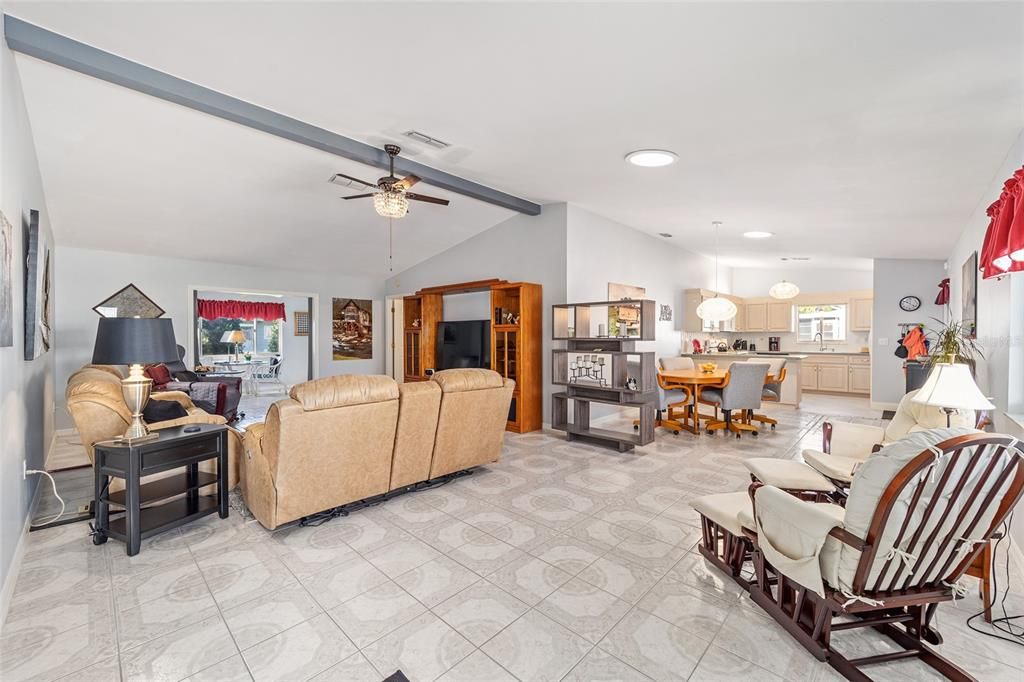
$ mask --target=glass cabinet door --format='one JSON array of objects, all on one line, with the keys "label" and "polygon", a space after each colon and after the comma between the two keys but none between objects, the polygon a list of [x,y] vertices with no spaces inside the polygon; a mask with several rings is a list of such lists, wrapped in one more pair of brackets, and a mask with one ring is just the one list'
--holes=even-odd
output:
[{"label": "glass cabinet door", "polygon": [[496,370],[505,377],[513,380],[517,380],[518,360],[517,331],[500,331],[495,334],[494,365]]}]

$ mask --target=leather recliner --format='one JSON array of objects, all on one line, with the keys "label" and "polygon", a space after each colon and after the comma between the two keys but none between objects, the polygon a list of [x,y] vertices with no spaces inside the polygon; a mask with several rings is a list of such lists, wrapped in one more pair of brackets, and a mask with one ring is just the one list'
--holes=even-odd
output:
[{"label": "leather recliner", "polygon": [[476,466],[499,460],[514,382],[486,369],[453,369],[435,373],[430,381],[399,384],[387,376],[338,375],[293,386],[289,398],[272,404],[265,422],[248,426],[244,435],[245,453],[242,465],[242,492],[248,508],[265,528],[272,529],[303,517]]},{"label": "leather recliner", "polygon": [[[94,444],[101,441],[110,440],[125,433],[132,416],[122,396],[121,379],[127,376],[127,367],[106,365],[87,365],[70,376],[65,392],[67,405],[90,462],[94,462]],[[187,395],[179,391],[153,392],[150,400],[172,400],[181,404],[189,414],[185,417],[148,424],[149,429],[154,431],[186,424],[226,424],[223,416],[209,414],[194,405]],[[228,474],[229,488],[233,488],[239,481],[238,463],[242,452],[242,442],[238,432],[229,427],[229,469]],[[200,463],[200,470],[216,473],[216,462],[211,461]],[[148,482],[177,472],[172,471],[145,478]],[[115,479],[111,487],[112,492],[124,488],[119,479]],[[211,485],[203,493],[216,491]]]}]

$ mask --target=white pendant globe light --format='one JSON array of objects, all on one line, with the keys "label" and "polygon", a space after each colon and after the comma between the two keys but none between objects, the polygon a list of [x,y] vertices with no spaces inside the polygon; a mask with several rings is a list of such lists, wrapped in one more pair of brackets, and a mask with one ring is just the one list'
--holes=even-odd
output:
[{"label": "white pendant globe light", "polygon": [[705,300],[697,306],[696,313],[701,320],[711,322],[724,322],[735,317],[737,313],[737,306],[731,301],[718,295],[718,232],[721,222],[715,220],[713,224],[715,233],[715,296]]},{"label": "white pendant globe light", "polygon": [[768,293],[772,298],[779,299],[790,299],[796,297],[800,292],[799,288],[796,284],[783,280],[771,286]]}]

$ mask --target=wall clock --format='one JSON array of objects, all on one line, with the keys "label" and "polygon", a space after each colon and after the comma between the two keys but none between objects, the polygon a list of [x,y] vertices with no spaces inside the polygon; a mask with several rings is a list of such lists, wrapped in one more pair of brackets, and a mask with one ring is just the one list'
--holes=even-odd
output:
[{"label": "wall clock", "polygon": [[921,306],[921,300],[915,296],[904,296],[899,302],[900,308],[905,311],[910,312],[918,310]]}]

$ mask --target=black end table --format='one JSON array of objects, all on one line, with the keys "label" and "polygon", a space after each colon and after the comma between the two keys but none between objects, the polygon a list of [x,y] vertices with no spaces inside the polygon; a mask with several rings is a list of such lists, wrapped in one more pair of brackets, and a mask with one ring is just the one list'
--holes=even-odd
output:
[{"label": "black end table", "polygon": [[[216,424],[201,424],[168,428],[157,431],[159,439],[132,444],[109,440],[94,445],[95,499],[95,531],[93,537],[94,544],[104,544],[109,536],[124,541],[129,557],[138,554],[142,539],[174,528],[217,511],[221,518],[228,518],[228,427]],[[147,483],[141,483],[142,477],[184,467],[184,472]],[[216,475],[199,471],[199,463],[213,459],[218,461]],[[216,483],[218,492],[216,498],[199,497],[199,489]],[[109,493],[109,484],[112,477],[122,478],[126,484],[123,491]],[[110,505],[123,508],[123,516],[110,520]],[[143,509],[142,505],[175,497],[179,499]],[[198,430],[186,432],[186,428],[193,429],[198,425]]]}]

